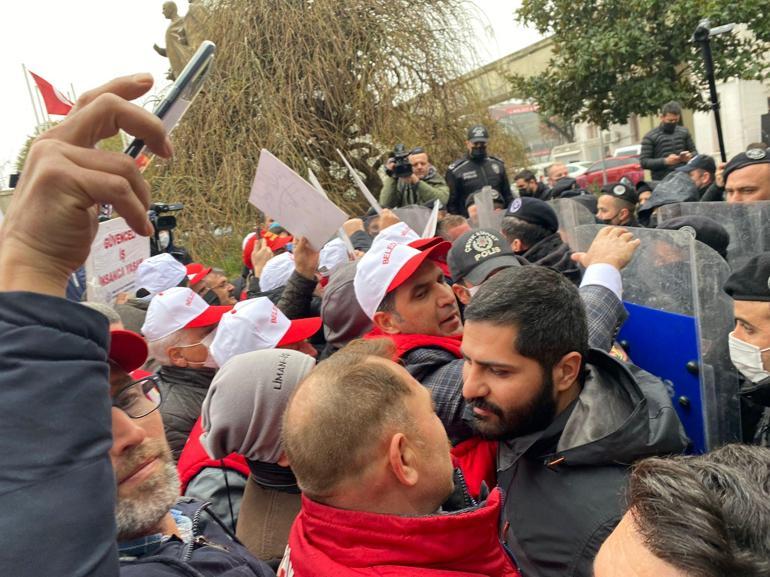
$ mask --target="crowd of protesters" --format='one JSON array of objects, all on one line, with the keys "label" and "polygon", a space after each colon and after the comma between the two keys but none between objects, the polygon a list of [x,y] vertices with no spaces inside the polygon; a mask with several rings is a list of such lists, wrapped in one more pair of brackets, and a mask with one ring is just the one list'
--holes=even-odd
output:
[{"label": "crowd of protesters", "polygon": [[[661,205],[721,195],[728,203],[770,200],[770,150],[757,144],[719,168],[682,134],[676,107],[664,107],[661,128],[646,139],[643,154],[660,183],[609,182],[597,195],[580,189],[559,165],[550,169],[548,186],[524,170],[509,182],[504,163],[486,153],[489,136],[483,125],[469,128],[466,155],[440,176],[422,147],[406,154],[414,169],[398,176],[389,161],[382,194],[383,212],[349,220],[342,227],[353,249],[337,237],[318,250],[275,222],[242,240],[243,276],[231,280],[210,261],[183,265],[166,253],[149,258],[137,269],[137,292],[109,305],[65,300],[68,282],[89,254],[100,204],[111,204],[138,234],[150,236],[150,188],[126,155],[97,149],[96,143],[124,128],[162,158],[174,155],[159,119],[130,102],[151,88],[149,75],[118,78],[81,96],[68,118],[36,139],[0,234],[0,434],[1,574],[89,576],[382,575],[556,577],[770,575],[770,447],[766,449],[770,408],[770,253],[758,253],[732,272],[723,290],[734,301],[735,325],[729,336],[731,360],[743,380],[742,393],[760,415],[745,440],[696,456],[665,381],[633,364],[616,337],[625,319],[622,273],[639,249],[639,222],[666,230],[686,228],[723,257],[731,240],[721,223],[704,217],[657,218]],[[585,252],[572,251],[549,199],[574,199],[605,223]],[[444,203],[435,237],[421,238],[398,215],[399,206]],[[490,196],[499,227],[479,227]],[[687,150],[676,150],[669,137],[684,138]]]}]

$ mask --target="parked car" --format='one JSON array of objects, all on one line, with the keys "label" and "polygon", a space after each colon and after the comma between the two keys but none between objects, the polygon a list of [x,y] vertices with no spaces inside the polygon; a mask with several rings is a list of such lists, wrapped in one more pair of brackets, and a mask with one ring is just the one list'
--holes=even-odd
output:
[{"label": "parked car", "polygon": [[[644,171],[641,166],[639,160],[639,156],[634,155],[615,158],[607,158],[604,160],[607,176],[607,182],[616,182],[625,177],[635,184],[639,181],[644,179]],[[591,165],[587,171],[576,178],[578,185],[582,188],[594,187],[598,188],[603,186],[602,161],[597,161]]]},{"label": "parked car", "polygon": [[641,144],[636,144],[616,148],[612,156],[616,158],[624,156],[639,156],[641,153]]},{"label": "parked car", "polygon": [[587,172],[593,163],[593,162],[578,161],[576,162],[571,162],[566,165],[568,172],[568,176],[572,178],[576,178],[581,175]]}]

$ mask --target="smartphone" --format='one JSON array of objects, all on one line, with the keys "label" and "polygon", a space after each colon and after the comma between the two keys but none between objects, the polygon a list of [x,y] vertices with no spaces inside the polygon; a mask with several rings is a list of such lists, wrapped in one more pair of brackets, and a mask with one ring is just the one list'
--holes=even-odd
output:
[{"label": "smartphone", "polygon": [[[179,122],[195,98],[199,93],[211,69],[216,49],[215,43],[208,41],[204,41],[182,71],[168,93],[155,108],[154,114],[160,118],[167,134],[170,134]],[[145,152],[144,142],[140,139],[134,139],[124,152],[139,160],[142,155],[148,156]],[[147,166],[137,162],[142,171]]]},{"label": "smartphone", "polygon": [[[156,107],[153,113],[161,119],[166,133],[170,134],[177,125],[195,98],[199,93],[212,67],[216,46],[212,41],[204,41],[186,65],[166,95]],[[142,139],[136,138],[128,145],[124,152],[134,158],[140,172],[144,171],[150,163],[152,158]],[[109,219],[112,215],[112,205],[100,205],[99,220]]]}]

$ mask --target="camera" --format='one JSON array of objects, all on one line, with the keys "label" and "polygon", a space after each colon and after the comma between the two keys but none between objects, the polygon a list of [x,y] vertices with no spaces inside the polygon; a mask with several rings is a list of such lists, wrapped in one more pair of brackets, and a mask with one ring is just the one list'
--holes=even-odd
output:
[{"label": "camera", "polygon": [[399,143],[395,145],[392,155],[392,159],[395,165],[392,170],[394,178],[402,178],[411,176],[413,173],[413,169],[408,157],[409,157],[410,151],[406,150],[405,146]]},{"label": "camera", "polygon": [[152,257],[161,253],[169,253],[183,264],[188,264],[192,262],[189,252],[183,247],[174,245],[174,240],[173,231],[177,225],[176,217],[171,214],[164,215],[164,213],[178,212],[184,208],[184,204],[180,203],[154,203],[149,206],[148,215],[149,219],[154,228],[154,233],[150,240],[151,252]]}]

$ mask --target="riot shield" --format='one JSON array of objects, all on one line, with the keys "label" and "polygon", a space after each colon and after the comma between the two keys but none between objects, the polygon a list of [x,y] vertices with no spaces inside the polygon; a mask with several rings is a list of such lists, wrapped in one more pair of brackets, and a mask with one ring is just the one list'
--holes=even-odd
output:
[{"label": "riot shield", "polygon": [[419,235],[423,232],[431,216],[431,211],[429,208],[419,205],[410,205],[393,209],[394,214],[403,222],[404,222],[414,231]]},{"label": "riot shield", "polygon": [[[642,242],[630,264],[622,271],[623,297],[629,316],[618,336],[633,363],[664,380],[668,387],[678,413],[696,452],[708,451],[729,442],[739,442],[741,438],[738,374],[729,359],[728,335],[733,329],[732,301],[721,289],[730,274],[729,265],[711,248],[696,240],[690,232],[637,228],[633,232]],[[578,226],[574,232],[577,251],[586,251],[601,225]]]},{"label": "riot shield", "polygon": [[696,215],[709,217],[723,225],[730,236],[730,243],[728,247],[727,260],[733,270],[740,268],[752,257],[762,252],[770,251],[770,227],[767,226],[770,221],[770,201],[729,204],[725,202],[712,202],[678,203],[661,206],[658,210],[658,219],[659,223],[674,217]]},{"label": "riot shield", "polygon": [[567,198],[563,199],[555,199],[548,202],[557,214],[559,225],[559,232],[563,241],[567,243],[573,251],[576,250],[573,244],[573,232],[577,226],[595,224],[596,222],[595,216],[586,207],[571,199]]}]

